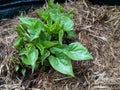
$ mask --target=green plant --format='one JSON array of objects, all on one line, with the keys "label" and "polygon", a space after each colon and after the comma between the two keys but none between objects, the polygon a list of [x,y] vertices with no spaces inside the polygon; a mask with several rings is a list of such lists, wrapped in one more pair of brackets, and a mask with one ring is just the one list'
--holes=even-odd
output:
[{"label": "green plant", "polygon": [[23,17],[20,18],[20,24],[19,22],[17,29],[16,27],[16,32],[17,32],[19,36],[18,37],[15,41],[14,44],[15,48],[19,51],[19,54],[21,58],[22,62],[25,66],[30,66],[32,67],[32,71],[33,73],[35,69],[39,67],[40,64],[44,66],[46,66],[50,64],[54,69],[64,74],[74,76],[73,70],[72,67],[71,60],[85,60],[92,59],[92,56],[84,46],[78,42],[68,43],[67,40],[76,36],[74,32],[73,31],[74,23],[72,19],[72,14],[73,10],[69,11],[68,13],[64,13],[64,8],[63,8],[58,4],[53,4],[54,0],[49,0],[48,5],[44,11],[38,10],[35,11],[39,14],[38,15],[43,19],[41,20],[37,18]]}]

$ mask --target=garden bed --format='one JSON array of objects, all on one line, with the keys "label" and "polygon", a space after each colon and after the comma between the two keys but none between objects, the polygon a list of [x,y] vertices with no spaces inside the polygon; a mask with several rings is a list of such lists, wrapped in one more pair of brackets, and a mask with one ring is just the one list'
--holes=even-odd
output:
[{"label": "garden bed", "polygon": [[[15,32],[15,28],[17,24],[18,20],[18,16],[13,19],[6,20],[4,19],[0,24],[0,89],[4,90],[9,89],[7,90],[16,89],[23,89],[54,90],[119,90],[120,86],[120,7],[118,6],[104,6],[92,5],[88,2],[86,2],[84,0],[68,3],[63,4],[63,7],[65,7],[67,11],[71,9],[75,9],[73,17],[74,18],[75,26],[74,30],[76,31],[79,36],[78,38],[81,43],[88,48],[89,52],[93,55],[94,59],[89,61],[85,61],[73,62],[73,64],[75,76],[74,78],[64,75],[61,74],[51,68],[49,68],[49,70],[44,71],[41,69],[37,70],[34,74],[31,74],[31,72],[28,72],[25,77],[22,77],[18,71],[18,73],[14,71],[14,67],[12,62],[11,61],[13,57],[17,57],[18,54],[13,46],[13,42],[17,36]],[[37,16],[34,11],[29,13],[27,16],[29,16],[33,17]]]}]

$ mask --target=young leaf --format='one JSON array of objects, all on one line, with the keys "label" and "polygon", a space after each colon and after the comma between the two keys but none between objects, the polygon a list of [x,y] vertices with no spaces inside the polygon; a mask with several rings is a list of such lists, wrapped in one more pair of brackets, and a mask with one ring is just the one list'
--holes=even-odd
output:
[{"label": "young leaf", "polygon": [[70,76],[74,77],[72,66],[71,61],[67,56],[60,54],[62,55],[60,55],[56,57],[52,56],[52,54],[49,58],[49,61],[52,67],[56,70],[64,74],[70,75]]},{"label": "young leaf", "polygon": [[62,41],[64,33],[62,29],[60,32],[59,30],[59,41],[60,45],[62,45]]},{"label": "young leaf", "polygon": [[48,4],[49,6],[53,6],[54,4],[54,0],[48,0]]},{"label": "young leaf", "polygon": [[18,71],[19,69],[19,65],[15,65],[15,71]]},{"label": "young leaf", "polygon": [[71,18],[74,11],[75,10],[70,10],[66,15],[66,16]]},{"label": "young leaf", "polygon": [[46,30],[49,34],[51,30],[51,26],[45,25],[44,24],[45,32]]},{"label": "young leaf", "polygon": [[17,48],[21,45],[23,41],[22,37],[17,38],[14,42],[14,44],[15,48]]},{"label": "young leaf", "polygon": [[60,6],[61,5],[57,3],[55,4],[54,5],[54,0],[52,0],[48,2],[48,7],[47,8],[49,12],[53,12],[50,10],[55,10],[56,11],[57,9],[57,12],[63,13],[64,9],[64,8]]},{"label": "young leaf", "polygon": [[21,70],[22,75],[25,76],[26,70],[25,68]]},{"label": "young leaf", "polygon": [[59,28],[60,25],[60,21],[59,20],[55,22],[51,27],[50,32],[55,33],[59,33],[56,31],[59,31],[60,26]]},{"label": "young leaf", "polygon": [[65,54],[70,58],[73,60],[86,60],[94,58],[92,56],[84,46],[78,42],[73,43],[69,44],[68,48],[62,52]]},{"label": "young leaf", "polygon": [[48,20],[48,12],[47,11],[43,11],[39,9],[36,10],[36,11],[40,17],[46,21]]}]

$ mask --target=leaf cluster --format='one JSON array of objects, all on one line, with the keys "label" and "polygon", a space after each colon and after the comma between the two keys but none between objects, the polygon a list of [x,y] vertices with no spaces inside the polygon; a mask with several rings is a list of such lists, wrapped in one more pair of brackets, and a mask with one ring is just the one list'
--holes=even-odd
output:
[{"label": "leaf cluster", "polygon": [[23,64],[27,66],[31,66],[32,67],[32,71],[33,73],[35,69],[39,67],[40,64],[44,66],[46,66],[50,65],[56,70],[64,74],[71,75],[69,76],[74,76],[73,70],[72,67],[71,60],[87,60],[92,59],[92,56],[84,46],[78,42],[69,43],[65,43],[65,39],[66,40],[70,38],[76,37],[76,35],[73,31],[74,23],[72,19],[72,14],[73,10],[69,11],[68,13],[64,13],[64,8],[63,8],[58,4],[53,4],[54,0],[49,0],[48,4],[45,10],[39,10],[41,9],[35,10],[42,19],[38,18],[24,17],[20,17],[19,19],[20,21],[17,28],[16,29],[17,34],[19,35],[17,39],[15,40],[14,44],[15,48],[19,51],[19,54],[21,58]]}]

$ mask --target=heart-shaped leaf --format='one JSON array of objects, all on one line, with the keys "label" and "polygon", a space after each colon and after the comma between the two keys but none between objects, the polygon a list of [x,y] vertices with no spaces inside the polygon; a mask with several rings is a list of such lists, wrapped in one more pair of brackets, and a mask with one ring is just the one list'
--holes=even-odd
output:
[{"label": "heart-shaped leaf", "polygon": [[66,16],[71,18],[74,11],[73,9],[69,11],[66,15]]},{"label": "heart-shaped leaf", "polygon": [[56,70],[64,74],[70,75],[70,76],[74,77],[72,66],[71,61],[68,57],[62,54],[58,55],[60,56],[55,57],[51,55],[49,58],[49,61],[52,67]]},{"label": "heart-shaped leaf", "polygon": [[92,56],[84,46],[78,42],[73,43],[69,44],[68,48],[65,48],[67,49],[63,51],[63,53],[73,60],[88,60],[94,58]]}]

